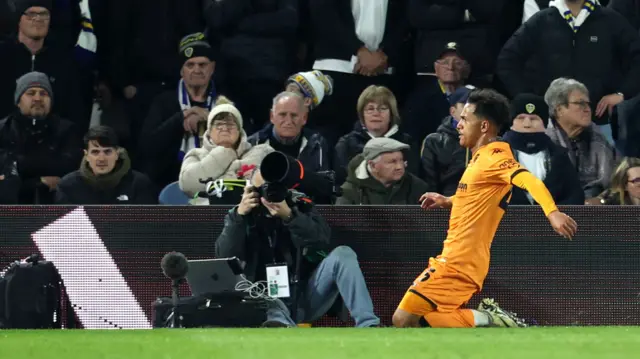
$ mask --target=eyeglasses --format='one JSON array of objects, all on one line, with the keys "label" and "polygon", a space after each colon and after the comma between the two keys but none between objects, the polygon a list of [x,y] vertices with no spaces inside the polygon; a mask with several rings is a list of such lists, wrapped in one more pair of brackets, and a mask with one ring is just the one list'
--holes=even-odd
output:
[{"label": "eyeglasses", "polygon": [[237,125],[233,122],[216,122],[212,125],[217,129],[220,130],[225,129],[229,129],[229,130],[238,128],[237,127]]},{"label": "eyeglasses", "polygon": [[378,107],[368,107],[364,109],[364,112],[368,114],[371,114],[375,112],[379,112],[381,113],[389,111],[389,107],[385,106],[382,106]]},{"label": "eyeglasses", "polygon": [[24,15],[25,16],[30,20],[35,20],[38,18],[42,20],[49,20],[50,18],[50,13],[47,11],[38,12],[32,11],[28,11],[30,12],[25,12]]},{"label": "eyeglasses", "polygon": [[589,101],[572,101],[567,103],[572,104],[580,107],[584,109],[589,108],[590,108],[591,102]]}]

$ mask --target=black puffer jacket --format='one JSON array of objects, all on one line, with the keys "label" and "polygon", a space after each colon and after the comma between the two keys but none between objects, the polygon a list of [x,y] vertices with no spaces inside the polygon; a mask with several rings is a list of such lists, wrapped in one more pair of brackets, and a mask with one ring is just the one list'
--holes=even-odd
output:
[{"label": "black puffer jacket", "polygon": [[250,81],[261,80],[284,81],[294,69],[298,22],[297,0],[236,0],[228,1],[204,0],[204,15],[210,31],[221,36],[221,58],[226,73],[235,81]]},{"label": "black puffer jacket", "polygon": [[[354,130],[340,138],[335,147],[333,164],[333,168],[336,174],[336,182],[339,186],[346,180],[348,164],[354,157],[362,152],[367,142],[372,139],[362,124],[358,121],[354,126]],[[411,136],[392,127],[390,131],[395,131],[393,134],[387,137],[391,138],[411,146],[407,159],[408,171],[416,175],[419,173],[419,163],[417,146]]]},{"label": "black puffer jacket", "polygon": [[32,129],[31,120],[24,118],[20,115],[12,115],[0,121],[0,157],[6,158],[10,163],[15,162],[20,180],[19,204],[53,204],[53,193],[41,181],[41,177],[62,177],[76,169],[82,157],[82,143],[72,123],[56,116],[51,116],[45,120],[47,125],[36,133]]},{"label": "black puffer jacket", "polygon": [[523,93],[532,93],[543,96],[552,81],[560,77],[570,77],[584,83],[589,90],[593,110],[603,96],[619,92],[623,93],[626,99],[634,97],[640,90],[640,84],[637,80],[640,76],[640,37],[635,29],[618,13],[610,9],[598,6],[588,17],[576,34],[572,31],[567,22],[560,14],[557,8],[553,7],[538,12],[519,29],[504,46],[498,58],[498,74],[511,96]]},{"label": "black puffer jacket", "polygon": [[[409,19],[411,26],[417,30],[415,46],[415,72],[434,72],[433,64],[447,44],[451,42],[457,42],[465,57],[469,62],[474,75],[480,76],[494,73],[495,60],[500,49],[500,42],[499,19],[505,0],[409,0]],[[469,21],[465,21],[465,9],[470,15]]]},{"label": "black puffer jacket", "polygon": [[455,194],[460,179],[466,168],[466,164],[470,156],[465,149],[460,146],[458,133],[454,126],[454,120],[451,116],[447,116],[443,121],[436,132],[428,135],[425,139],[423,144],[421,156],[423,174],[422,178],[427,184],[429,192],[435,192],[447,196]]}]

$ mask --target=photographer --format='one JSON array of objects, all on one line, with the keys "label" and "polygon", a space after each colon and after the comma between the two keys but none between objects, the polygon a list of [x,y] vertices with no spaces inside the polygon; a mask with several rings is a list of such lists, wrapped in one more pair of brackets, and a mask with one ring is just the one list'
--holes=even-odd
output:
[{"label": "photographer", "polygon": [[[258,169],[253,176],[253,186],[246,186],[241,202],[228,213],[225,219],[225,225],[215,244],[216,257],[237,257],[246,263],[244,271],[247,279],[255,283],[267,279],[267,266],[272,263],[286,263],[289,278],[295,278],[299,275],[299,283],[291,290],[296,303],[289,300],[286,304],[279,299],[271,302],[264,327],[292,327],[301,322],[310,322],[318,319],[326,313],[340,295],[355,321],[357,327],[374,327],[379,325],[380,321],[373,311],[373,305],[354,251],[347,246],[339,246],[327,255],[323,250],[329,247],[330,227],[315,209],[310,201],[301,193],[289,190],[284,201],[277,203],[268,202],[258,190],[265,182]],[[289,307],[297,308],[295,322],[291,317]]]}]

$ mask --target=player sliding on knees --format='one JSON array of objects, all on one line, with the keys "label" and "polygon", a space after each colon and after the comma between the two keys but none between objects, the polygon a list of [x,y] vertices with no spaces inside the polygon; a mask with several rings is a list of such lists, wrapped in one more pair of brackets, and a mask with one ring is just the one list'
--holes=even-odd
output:
[{"label": "player sliding on knees", "polygon": [[462,308],[476,292],[480,291],[489,269],[491,243],[509,202],[513,184],[525,190],[540,204],[555,232],[570,240],[577,230],[577,224],[572,218],[558,210],[551,195],[543,183],[521,166],[514,158],[509,145],[498,138],[499,130],[509,122],[508,101],[492,89],[475,90],[470,96],[464,108],[457,127],[460,145],[472,150],[472,157],[460,181],[455,196],[447,197],[434,193],[425,193],[420,200],[423,208],[451,208],[449,227],[442,253],[435,258],[430,258],[428,268],[417,277],[404,296],[393,316],[393,324],[397,327],[416,327],[427,326],[441,328],[463,328],[487,326],[506,327],[525,327],[525,323],[514,314],[501,309],[492,299],[484,299],[477,310]]}]

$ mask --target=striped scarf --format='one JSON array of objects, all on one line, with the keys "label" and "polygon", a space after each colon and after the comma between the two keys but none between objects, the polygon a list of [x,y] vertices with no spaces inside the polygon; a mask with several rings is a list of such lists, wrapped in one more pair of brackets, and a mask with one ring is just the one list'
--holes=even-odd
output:
[{"label": "striped scarf", "polygon": [[549,6],[552,7],[556,7],[572,29],[576,33],[587,18],[595,9],[596,7],[600,5],[598,0],[589,0],[585,1],[582,9],[576,18],[574,17],[570,10],[566,5],[565,0],[558,0],[554,1],[550,1]]},{"label": "striped scarf", "polygon": [[96,58],[97,44],[97,39],[94,33],[91,11],[89,5],[89,0],[80,0],[79,3],[81,15],[81,29],[75,49],[77,59],[86,64],[92,64]]}]

